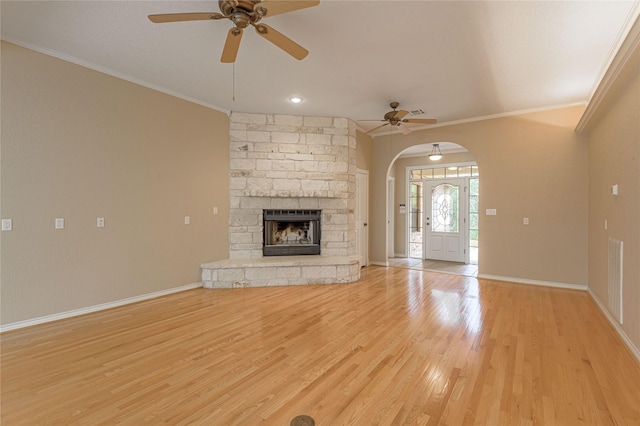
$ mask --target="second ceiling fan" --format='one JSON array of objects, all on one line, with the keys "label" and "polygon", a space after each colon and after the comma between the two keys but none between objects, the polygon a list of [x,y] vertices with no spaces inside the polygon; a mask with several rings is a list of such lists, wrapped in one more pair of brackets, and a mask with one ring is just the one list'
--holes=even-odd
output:
[{"label": "second ceiling fan", "polygon": [[403,118],[411,112],[404,110],[396,110],[399,106],[399,102],[391,102],[390,105],[392,111],[387,112],[382,120],[358,120],[361,121],[385,121],[386,123],[372,129],[366,133],[370,134],[385,126],[390,125],[396,127],[404,134],[410,133],[411,131],[404,123],[425,124],[433,124],[437,123],[437,119]]},{"label": "second ceiling fan", "polygon": [[229,19],[234,25],[228,32],[221,58],[222,63],[231,63],[235,62],[244,29],[252,25],[258,34],[277,46],[298,60],[304,59],[310,53],[306,49],[266,24],[259,22],[264,18],[294,11],[318,5],[320,0],[218,0],[220,12],[197,12],[148,15],[149,20],[154,23],[161,23],[206,20],[212,20]]}]

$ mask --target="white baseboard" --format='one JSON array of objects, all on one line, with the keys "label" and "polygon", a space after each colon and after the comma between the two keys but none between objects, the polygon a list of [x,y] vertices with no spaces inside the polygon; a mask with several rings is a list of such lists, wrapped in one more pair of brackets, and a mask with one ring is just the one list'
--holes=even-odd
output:
[{"label": "white baseboard", "polygon": [[99,311],[154,298],[170,294],[202,287],[202,283],[195,283],[182,286],[151,293],[111,302],[73,310],[17,322],[0,326],[0,333],[13,330],[63,319]]},{"label": "white baseboard", "polygon": [[515,283],[541,286],[559,288],[576,290],[587,291],[587,285],[572,284],[556,282],[534,280],[510,277],[499,276],[483,274],[478,274],[477,279],[486,279],[490,280],[510,282]]},{"label": "white baseboard", "polygon": [[640,363],[640,349],[636,347],[617,321],[615,319],[608,311],[605,306],[593,292],[588,288],[588,293],[591,297],[596,303],[600,309],[619,335],[635,357]]},{"label": "white baseboard", "polygon": [[383,266],[383,267],[387,267],[389,266],[389,262],[370,261],[369,263],[372,265]]}]

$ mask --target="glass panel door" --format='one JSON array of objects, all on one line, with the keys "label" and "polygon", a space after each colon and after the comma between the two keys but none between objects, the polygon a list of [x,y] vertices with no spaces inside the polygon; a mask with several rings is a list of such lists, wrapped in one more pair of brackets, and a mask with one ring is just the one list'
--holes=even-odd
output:
[{"label": "glass panel door", "polygon": [[409,226],[409,257],[423,259],[423,235],[422,231],[423,217],[423,181],[417,182],[410,182],[410,197]]},{"label": "glass panel door", "polygon": [[431,196],[432,202],[432,210],[431,214],[432,222],[432,231],[436,232],[457,233],[459,229],[459,222],[458,218],[459,214],[459,187],[446,183],[437,186],[433,188]]},{"label": "glass panel door", "polygon": [[433,181],[425,182],[425,194],[428,211],[423,234],[425,243],[425,259],[466,262],[466,230],[464,218],[467,210],[467,200],[465,193],[466,179],[462,178]]},{"label": "glass panel door", "polygon": [[479,235],[478,231],[479,213],[479,178],[471,178],[469,181],[470,194],[469,192],[469,239],[470,251],[469,262],[472,264],[478,264],[478,245]]}]

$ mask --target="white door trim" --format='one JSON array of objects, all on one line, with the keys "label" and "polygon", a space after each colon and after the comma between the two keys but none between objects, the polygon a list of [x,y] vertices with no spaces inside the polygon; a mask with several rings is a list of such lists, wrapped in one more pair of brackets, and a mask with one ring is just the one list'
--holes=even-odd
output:
[{"label": "white door trim", "polygon": [[387,201],[387,259],[395,257],[395,177],[387,177],[387,192],[388,196]]}]

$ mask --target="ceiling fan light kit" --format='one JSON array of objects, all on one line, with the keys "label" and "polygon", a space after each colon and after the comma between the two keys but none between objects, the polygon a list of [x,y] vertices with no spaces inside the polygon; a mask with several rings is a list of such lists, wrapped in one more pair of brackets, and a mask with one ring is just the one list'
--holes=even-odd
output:
[{"label": "ceiling fan light kit", "polygon": [[304,59],[310,53],[306,49],[266,24],[260,22],[262,18],[278,15],[318,5],[320,0],[299,0],[295,1],[287,0],[218,0],[220,12],[198,12],[148,15],[149,20],[154,23],[161,23],[206,20],[212,20],[227,19],[233,22],[234,26],[229,30],[221,58],[222,63],[231,63],[235,62],[244,29],[252,25],[258,34],[298,60]]}]

